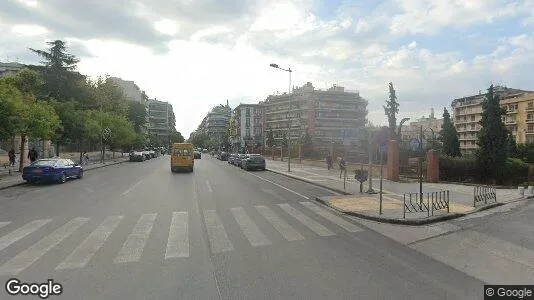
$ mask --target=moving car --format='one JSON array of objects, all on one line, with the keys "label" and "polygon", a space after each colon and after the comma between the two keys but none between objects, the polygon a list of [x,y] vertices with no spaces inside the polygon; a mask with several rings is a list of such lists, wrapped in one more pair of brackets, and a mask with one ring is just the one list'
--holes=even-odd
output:
[{"label": "moving car", "polygon": [[266,166],[266,162],[263,156],[259,154],[249,154],[244,158],[242,159],[241,164],[241,168],[245,170],[250,170],[254,169],[265,170]]},{"label": "moving car", "polygon": [[23,168],[22,178],[29,183],[36,182],[48,182],[52,181],[62,183],[66,182],[70,178],[83,178],[83,167],[69,159],[57,158],[49,158],[47,159],[40,159]]},{"label": "moving car", "polygon": [[175,143],[172,145],[171,160],[171,171],[176,172],[179,170],[186,170],[193,173],[194,165],[194,155],[193,144],[189,143]]},{"label": "moving car", "polygon": [[145,155],[144,157],[143,152],[139,151],[131,151],[129,155],[129,160],[132,161],[138,161],[142,162],[146,160]]}]

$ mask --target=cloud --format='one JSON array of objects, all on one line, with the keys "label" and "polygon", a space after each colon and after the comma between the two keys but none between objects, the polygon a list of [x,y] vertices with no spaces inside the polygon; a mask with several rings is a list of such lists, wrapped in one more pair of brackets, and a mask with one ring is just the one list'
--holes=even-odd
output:
[{"label": "cloud", "polygon": [[516,88],[533,89],[529,75],[534,65],[533,2],[529,0],[518,1],[476,0],[388,0],[377,3],[371,1],[267,0],[246,0],[228,1],[206,0],[79,1],[57,0],[44,2],[7,0],[0,3],[0,60],[14,60],[35,63],[40,60],[26,48],[46,48],[46,41],[59,38],[67,40],[71,52],[81,58],[78,70],[92,76],[108,74],[134,81],[152,97],[172,102],[177,118],[177,128],[186,136],[195,129],[210,108],[229,99],[230,104],[255,103],[264,99],[268,94],[287,91],[289,87],[288,73],[268,67],[270,63],[292,68],[292,85],[297,86],[310,82],[317,88],[324,88],[335,83],[360,92],[369,102],[369,119],[376,124],[387,124],[382,106],[388,95],[388,82],[393,82],[401,104],[399,117],[417,117],[434,107],[438,113],[455,98],[477,92],[493,83],[500,82]]}]

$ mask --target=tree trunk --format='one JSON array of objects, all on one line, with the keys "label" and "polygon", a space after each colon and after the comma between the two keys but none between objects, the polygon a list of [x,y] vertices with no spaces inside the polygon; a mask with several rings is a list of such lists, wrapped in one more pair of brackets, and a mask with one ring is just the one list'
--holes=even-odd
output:
[{"label": "tree trunk", "polygon": [[21,135],[21,144],[20,149],[21,149],[20,153],[19,168],[19,172],[22,172],[24,167],[25,155],[25,151],[24,151],[26,139],[26,135],[22,134]]},{"label": "tree trunk", "polygon": [[59,157],[60,153],[59,146],[59,140],[57,140],[56,143],[56,157]]}]

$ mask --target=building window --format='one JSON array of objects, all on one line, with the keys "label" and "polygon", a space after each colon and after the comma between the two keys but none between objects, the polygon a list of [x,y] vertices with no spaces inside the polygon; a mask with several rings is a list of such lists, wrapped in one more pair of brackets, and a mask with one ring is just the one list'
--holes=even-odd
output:
[{"label": "building window", "polygon": [[528,105],[527,109],[534,109],[534,102],[529,102]]},{"label": "building window", "polygon": [[527,116],[527,121],[534,121],[534,113],[528,113]]},{"label": "building window", "polygon": [[471,121],[475,121],[475,117],[473,114],[471,117]]},{"label": "building window", "polygon": [[246,136],[249,137],[250,137],[250,128],[246,128]]},{"label": "building window", "polygon": [[527,124],[527,132],[531,133],[534,132],[534,124]]},{"label": "building window", "polygon": [[250,119],[248,116],[246,119],[246,127],[250,127]]}]

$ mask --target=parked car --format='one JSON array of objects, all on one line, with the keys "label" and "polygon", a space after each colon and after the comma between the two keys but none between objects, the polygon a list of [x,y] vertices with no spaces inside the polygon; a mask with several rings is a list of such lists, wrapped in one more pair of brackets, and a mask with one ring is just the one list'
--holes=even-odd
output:
[{"label": "parked car", "polygon": [[249,170],[256,169],[265,170],[266,166],[266,162],[263,156],[259,154],[248,154],[243,160],[242,158],[241,167],[241,168],[245,170]]},{"label": "parked car", "polygon": [[146,160],[145,155],[144,157],[143,152],[139,151],[131,151],[129,155],[129,160],[132,161],[138,161],[142,162]]},{"label": "parked car", "polygon": [[229,156],[229,153],[227,152],[221,152],[220,156],[220,160],[225,161],[227,161]]},{"label": "parked car", "polygon": [[201,152],[199,151],[194,151],[194,159],[201,159]]},{"label": "parked car", "polygon": [[234,165],[238,167],[241,167],[242,158],[243,160],[246,156],[246,154],[238,154],[234,159]]},{"label": "parked car", "polygon": [[156,156],[156,152],[154,150],[150,150],[148,151],[151,158],[155,158]]},{"label": "parked car", "polygon": [[233,164],[234,160],[236,156],[236,154],[230,154],[228,158],[228,162],[229,164]]},{"label": "parked car", "polygon": [[23,168],[22,178],[29,183],[38,182],[48,182],[52,181],[62,183],[66,182],[70,178],[83,178],[83,167],[75,163],[71,159],[55,158],[48,158],[46,159],[40,159]]},{"label": "parked car", "polygon": [[152,158],[153,157],[149,154],[151,153],[147,150],[143,151],[142,150],[143,155],[147,161],[148,160]]},{"label": "parked car", "polygon": [[208,149],[204,148],[202,151],[202,153],[207,153],[208,151]]}]

